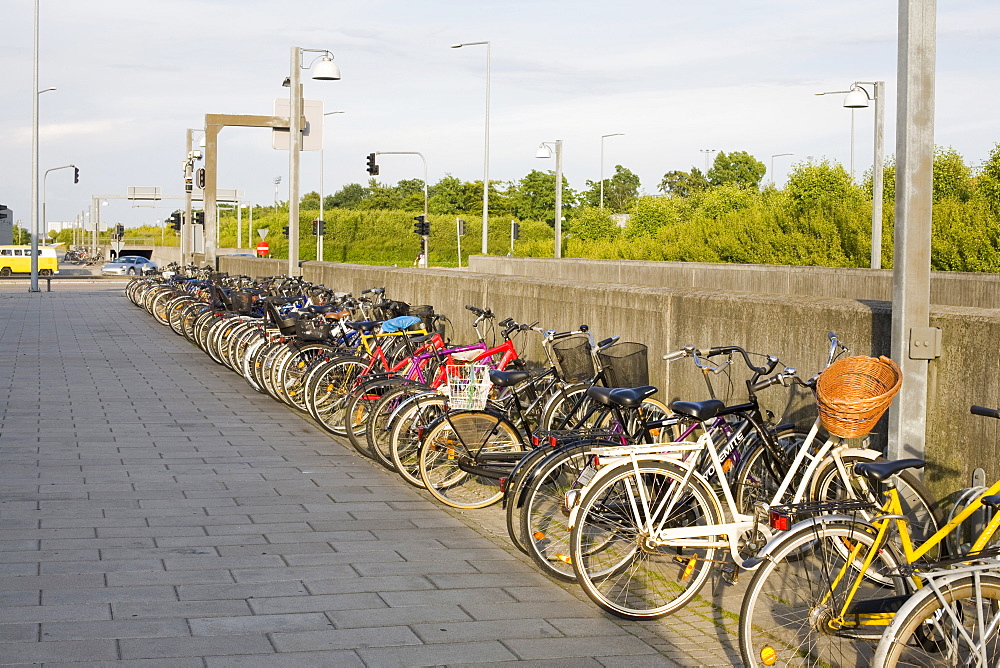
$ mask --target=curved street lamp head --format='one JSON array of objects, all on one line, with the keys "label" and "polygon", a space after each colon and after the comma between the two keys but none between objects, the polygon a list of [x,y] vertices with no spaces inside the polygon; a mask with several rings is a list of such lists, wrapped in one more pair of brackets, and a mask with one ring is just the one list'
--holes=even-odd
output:
[{"label": "curved street lamp head", "polygon": [[869,97],[867,91],[862,87],[855,84],[847,94],[844,100],[843,106],[847,108],[867,108],[869,105]]},{"label": "curved street lamp head", "polygon": [[465,45],[462,43],[455,43],[457,44],[452,44],[450,48],[460,48]]},{"label": "curved street lamp head", "polygon": [[331,56],[327,53],[315,67],[312,78],[315,80],[341,80],[341,73],[338,65],[334,63]]},{"label": "curved street lamp head", "polygon": [[535,156],[537,158],[544,159],[552,157],[552,150],[544,142],[540,144]]}]

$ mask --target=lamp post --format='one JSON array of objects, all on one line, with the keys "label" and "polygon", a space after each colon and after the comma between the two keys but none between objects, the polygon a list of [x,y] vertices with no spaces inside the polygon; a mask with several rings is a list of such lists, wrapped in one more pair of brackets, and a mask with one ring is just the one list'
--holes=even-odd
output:
[{"label": "lamp post", "polygon": [[710,157],[716,153],[718,153],[718,150],[710,149],[700,149],[700,152],[705,155],[705,171],[706,177],[708,171],[710,167]]},{"label": "lamp post", "polygon": [[[424,222],[428,221],[428,173],[427,162],[422,153],[409,151],[393,151],[387,152],[381,151],[376,151],[375,155],[416,155],[420,157],[423,163],[424,171],[423,187],[424,195],[424,205],[423,210]],[[422,256],[421,267],[426,268],[428,265],[428,239],[427,235],[422,235]]]},{"label": "lamp post", "polygon": [[31,246],[30,281],[29,292],[40,292],[38,277],[38,185],[39,177],[38,154],[39,136],[38,113],[38,101],[40,94],[56,88],[49,88],[40,91],[38,87],[39,67],[39,0],[35,0],[34,5],[33,30],[33,72],[32,131],[32,168],[31,221]]},{"label": "lamp post", "polygon": [[771,183],[773,186],[775,182],[774,175],[774,158],[778,157],[789,156],[795,155],[793,153],[781,153],[777,154],[771,154]]},{"label": "lamp post", "polygon": [[[320,197],[319,204],[319,220],[324,222],[324,195],[325,191],[324,168],[325,163],[324,158],[324,149],[321,145],[320,154],[320,188],[319,193]],[[323,257],[323,236],[317,228],[317,261],[322,261]],[[346,113],[342,110],[338,110],[324,113],[324,117],[332,115]],[[325,146],[325,132],[323,136]]]},{"label": "lamp post", "polygon": [[[871,269],[881,269],[883,179],[884,165],[884,107],[883,103],[885,82],[881,81],[869,82],[859,81],[853,83],[849,90],[817,93],[815,95],[846,94],[843,106],[852,110],[851,141],[851,168],[852,182],[854,177],[854,129],[853,114],[855,109],[868,107],[869,100],[875,103],[875,114],[873,173],[872,232],[872,243],[870,261]],[[865,86],[872,86],[871,95]]]},{"label": "lamp post", "polygon": [[[192,196],[194,184],[194,164],[203,158],[202,151],[194,149],[193,140],[194,133],[199,132],[204,133],[204,130],[188,128],[186,132],[185,159],[184,163],[185,201],[184,215],[179,232],[180,254],[180,264],[183,266],[187,264],[190,254],[195,251],[192,247],[194,226],[192,224]],[[204,134],[198,146],[204,147],[206,142]]]},{"label": "lamp post", "polygon": [[609,137],[618,136],[623,136],[625,133],[611,133],[613,134],[602,135],[601,140],[600,173],[600,208],[604,209],[604,140]]},{"label": "lamp post", "polygon": [[554,232],[555,242],[554,257],[558,259],[562,258],[562,250],[561,246],[562,240],[561,226],[562,212],[562,156],[563,140],[557,140],[553,142],[541,142],[535,156],[542,159],[553,157],[554,152],[556,162],[555,167],[555,209]]},{"label": "lamp post", "polygon": [[42,236],[46,238],[48,237],[48,233],[46,209],[46,195],[47,177],[50,172],[58,170],[71,168],[76,169],[75,165],[71,164],[63,166],[47,169],[43,176],[43,186],[42,190],[43,194],[42,201],[42,215],[41,228]]},{"label": "lamp post", "polygon": [[[339,80],[341,76],[339,68],[333,61],[331,51],[324,49],[304,49],[300,47],[292,47],[289,83],[289,133],[290,137],[289,180],[289,220],[288,273],[290,277],[299,275],[298,257],[299,252],[299,170],[302,139],[303,88],[301,81],[301,69],[312,69],[312,65],[318,60],[312,78],[318,80]],[[323,54],[304,66],[302,59],[303,53],[314,53]]]},{"label": "lamp post", "polygon": [[453,44],[450,48],[460,48],[464,46],[481,45],[486,45],[486,92],[485,115],[484,162],[483,193],[482,232],[482,244],[481,251],[483,255],[488,255],[488,221],[489,173],[489,148],[490,144],[489,117],[490,106],[491,46],[489,41],[474,42]]}]

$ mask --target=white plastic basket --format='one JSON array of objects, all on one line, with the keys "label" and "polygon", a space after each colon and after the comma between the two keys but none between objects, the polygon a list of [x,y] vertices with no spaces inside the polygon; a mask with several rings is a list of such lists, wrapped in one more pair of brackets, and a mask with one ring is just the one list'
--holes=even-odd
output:
[{"label": "white plastic basket", "polygon": [[480,365],[447,365],[446,369],[449,404],[450,409],[471,410],[480,410],[485,407],[492,385],[489,379],[489,367]]}]

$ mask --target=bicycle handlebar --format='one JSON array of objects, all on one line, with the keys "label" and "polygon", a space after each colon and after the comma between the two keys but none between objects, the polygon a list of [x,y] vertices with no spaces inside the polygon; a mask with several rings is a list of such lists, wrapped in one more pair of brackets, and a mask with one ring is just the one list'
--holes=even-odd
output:
[{"label": "bicycle handlebar", "polygon": [[1000,409],[993,409],[985,407],[973,405],[970,409],[970,412],[975,415],[1000,419]]}]

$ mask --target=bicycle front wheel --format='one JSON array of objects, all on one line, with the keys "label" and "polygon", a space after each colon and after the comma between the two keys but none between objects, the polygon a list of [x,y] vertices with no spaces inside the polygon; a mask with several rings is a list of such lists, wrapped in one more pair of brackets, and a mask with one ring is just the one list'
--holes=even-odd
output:
[{"label": "bicycle front wheel", "polygon": [[441,502],[453,507],[466,509],[483,508],[499,501],[502,496],[499,486],[499,480],[516,460],[516,454],[526,449],[517,431],[504,417],[484,411],[461,411],[446,414],[430,429],[420,446],[419,469],[421,478],[428,491]]},{"label": "bicycle front wheel", "polygon": [[[681,467],[661,460],[640,460],[621,463],[584,490],[570,538],[570,557],[577,580],[591,599],[604,610],[626,619],[647,619],[660,617],[681,608],[695,596],[710,575],[717,548],[662,544],[656,534],[662,529],[714,525],[722,522],[721,509],[712,491],[694,477],[686,485],[682,484],[685,473]],[[716,536],[704,535],[699,540],[712,539]]]},{"label": "bicycle front wheel", "polygon": [[[744,664],[749,667],[778,666],[871,666],[876,642],[886,627],[892,612],[901,604],[900,591],[881,583],[889,580],[901,588],[905,586],[902,578],[869,577],[858,570],[872,551],[876,534],[869,524],[807,525],[787,535],[754,573],[743,599],[739,629],[739,645]],[[877,550],[870,567],[884,576],[896,572],[898,562],[891,548]]]},{"label": "bicycle front wheel", "polygon": [[980,573],[978,578],[971,572],[948,582],[939,593],[930,587],[925,587],[912,597],[898,613],[877,648],[875,659],[877,666],[973,666],[984,668],[1000,664],[1000,575],[992,573]]}]

